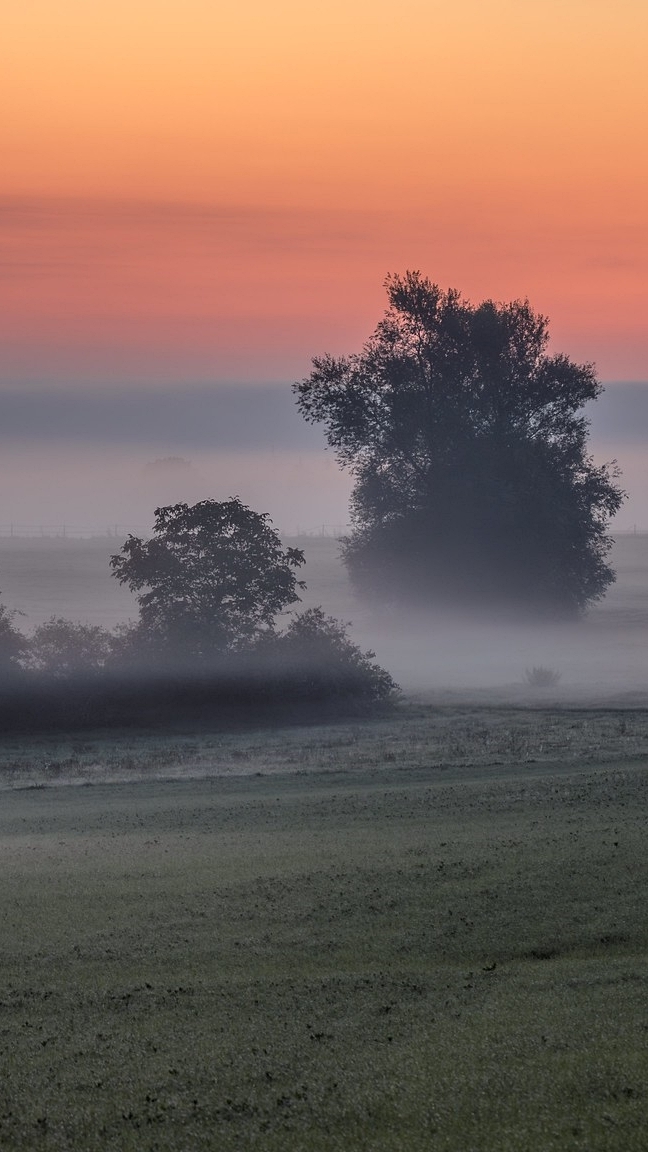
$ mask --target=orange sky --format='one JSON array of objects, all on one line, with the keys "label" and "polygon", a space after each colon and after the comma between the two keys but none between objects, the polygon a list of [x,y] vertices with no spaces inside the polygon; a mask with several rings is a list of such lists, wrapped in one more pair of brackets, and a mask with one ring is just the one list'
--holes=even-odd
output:
[{"label": "orange sky", "polygon": [[291,0],[110,0],[25,0],[5,7],[0,23],[0,380],[78,382],[289,379],[307,373],[311,354],[357,349],[381,315],[385,273],[414,267],[473,298],[525,296],[550,317],[556,345],[578,359],[594,359],[604,379],[648,379],[644,290],[647,256],[648,152],[646,142],[648,7],[644,0],[403,0],[331,0],[317,6]]}]

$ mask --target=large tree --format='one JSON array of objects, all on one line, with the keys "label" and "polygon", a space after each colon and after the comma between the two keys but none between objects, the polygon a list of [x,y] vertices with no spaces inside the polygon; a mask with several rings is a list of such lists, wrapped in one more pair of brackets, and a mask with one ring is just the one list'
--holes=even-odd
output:
[{"label": "large tree", "polygon": [[303,586],[294,573],[305,562],[302,550],[283,547],[266,514],[257,513],[235,498],[224,501],[204,500],[192,506],[183,503],[156,509],[153,535],[147,540],[129,535],[119,554],[110,558],[114,576],[137,594],[141,618],[132,638],[134,650],[140,653],[150,652],[174,662],[206,663],[223,654],[252,645],[265,632],[273,630],[275,618],[285,607],[299,600],[297,589]]},{"label": "large tree", "polygon": [[614,465],[595,466],[587,448],[588,421],[581,410],[602,391],[593,366],[548,351],[548,323],[525,302],[469,304],[454,290],[444,291],[415,271],[386,279],[389,308],[359,355],[315,358],[311,376],[294,386],[300,411],[309,422],[323,422],[329,443],[355,478],[351,507],[353,529],[344,546],[344,558],[358,591],[389,601],[496,601],[543,610],[575,612],[601,597],[615,575],[605,560],[611,544],[606,525],[624,500]]}]

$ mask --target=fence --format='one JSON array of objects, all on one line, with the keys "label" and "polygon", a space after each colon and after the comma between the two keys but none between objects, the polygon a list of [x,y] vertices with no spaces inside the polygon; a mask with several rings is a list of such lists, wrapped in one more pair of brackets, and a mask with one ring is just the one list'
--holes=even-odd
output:
[{"label": "fence", "polygon": [[[33,539],[39,538],[50,539],[83,539],[100,538],[123,539],[129,534],[144,537],[150,536],[151,526],[118,524],[106,525],[41,525],[10,523],[0,525],[0,538]],[[349,532],[350,525],[339,525],[324,524],[313,527],[306,527],[302,525],[280,528],[279,532],[282,537],[340,538]]]},{"label": "fence", "polygon": [[[118,524],[106,525],[30,525],[12,523],[0,525],[0,538],[16,538],[83,539],[100,538],[123,539],[129,534],[144,537],[150,536],[151,526]],[[322,524],[308,527],[301,525],[278,528],[280,536],[292,538],[299,537],[340,539],[351,531],[351,524]],[[612,537],[641,536],[648,534],[648,528],[636,525],[617,529],[612,523],[610,527]]]},{"label": "fence", "polygon": [[0,524],[0,537],[31,539],[38,538],[65,539],[116,538],[122,539],[130,533],[134,535],[147,535],[150,531],[150,526],[113,524],[105,526],[91,525],[40,525],[11,523],[4,525]]}]

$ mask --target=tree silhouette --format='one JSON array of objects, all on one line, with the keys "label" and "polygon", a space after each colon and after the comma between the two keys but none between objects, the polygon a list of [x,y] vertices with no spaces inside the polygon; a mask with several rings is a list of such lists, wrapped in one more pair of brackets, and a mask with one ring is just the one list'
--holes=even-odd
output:
[{"label": "tree silhouette", "polygon": [[153,535],[148,541],[129,535],[120,552],[109,561],[115,577],[137,594],[141,618],[132,636],[137,650],[176,662],[207,663],[215,657],[250,645],[264,632],[273,630],[276,615],[299,598],[297,589],[303,586],[294,573],[304,562],[303,551],[291,547],[284,551],[278,534],[270,525],[269,517],[249,509],[237,497],[224,501],[204,500],[192,506],[182,503],[156,509]]},{"label": "tree silhouette", "polygon": [[415,271],[386,279],[389,308],[361,353],[340,358],[326,356],[314,360],[311,376],[294,386],[300,411],[309,422],[322,422],[339,460],[356,477],[351,506],[353,529],[343,548],[352,581],[360,593],[389,601],[501,602],[546,611],[576,612],[602,596],[615,575],[605,560],[611,545],[606,526],[624,499],[614,465],[595,466],[587,450],[587,422],[581,408],[601,392],[593,366],[548,353],[548,323],[523,300],[501,305],[488,300],[474,307],[453,290],[445,292]]}]

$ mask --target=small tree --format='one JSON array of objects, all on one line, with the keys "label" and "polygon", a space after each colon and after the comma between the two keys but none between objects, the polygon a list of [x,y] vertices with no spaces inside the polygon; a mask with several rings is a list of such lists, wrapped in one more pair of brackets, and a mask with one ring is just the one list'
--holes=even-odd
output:
[{"label": "small tree", "polygon": [[153,535],[148,541],[129,535],[120,553],[110,560],[114,576],[137,594],[141,621],[132,636],[135,642],[157,656],[176,662],[207,664],[217,656],[252,645],[264,632],[272,631],[276,615],[299,598],[297,589],[304,586],[294,573],[304,562],[303,551],[293,548],[283,549],[279,536],[271,526],[269,516],[252,511],[236,497],[226,501],[204,500],[192,506],[183,503],[156,509]]},{"label": "small tree", "polygon": [[581,408],[601,392],[592,364],[577,365],[563,355],[549,355],[547,319],[534,313],[527,302],[471,304],[414,272],[386,280],[390,308],[360,354],[315,359],[312,375],[295,386],[298,406],[307,421],[324,423],[330,445],[356,478],[351,507],[353,530],[343,550],[350,575],[359,592],[392,601],[453,599],[491,603],[498,600],[535,608],[575,612],[601,597],[615,576],[605,559],[612,543],[605,528],[624,498],[613,464],[596,467],[587,451],[587,423]]}]

